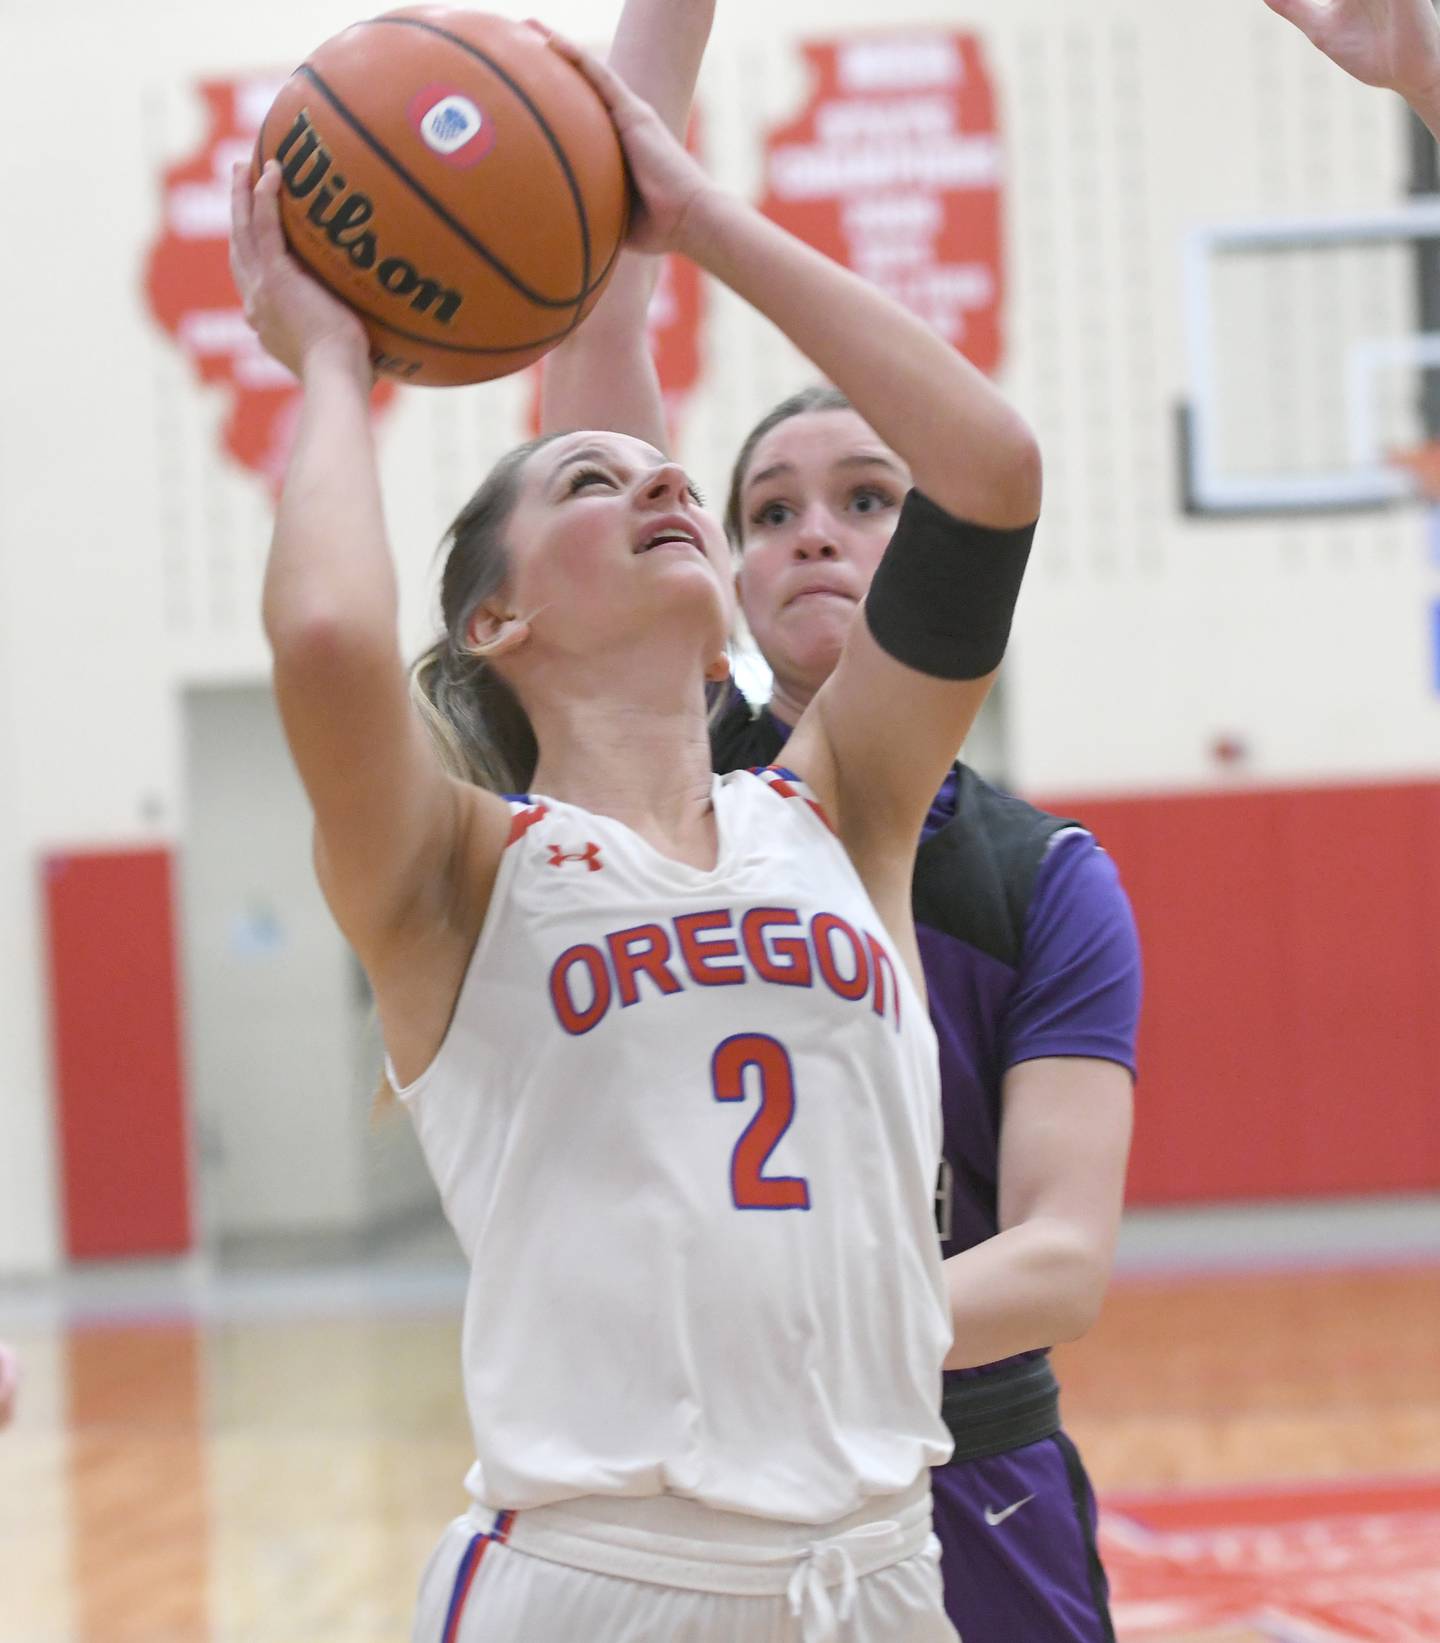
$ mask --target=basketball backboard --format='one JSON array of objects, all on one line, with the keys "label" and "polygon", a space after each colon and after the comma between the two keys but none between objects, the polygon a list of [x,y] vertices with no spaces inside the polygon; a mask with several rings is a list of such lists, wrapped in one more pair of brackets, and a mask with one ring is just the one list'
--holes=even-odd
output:
[{"label": "basketball backboard", "polygon": [[1219,517],[1380,508],[1428,494],[1413,456],[1439,436],[1425,384],[1440,367],[1440,331],[1427,329],[1426,270],[1440,241],[1440,195],[1429,195],[1377,212],[1213,223],[1193,228],[1185,245],[1184,314],[1188,382],[1180,429],[1186,511]]}]

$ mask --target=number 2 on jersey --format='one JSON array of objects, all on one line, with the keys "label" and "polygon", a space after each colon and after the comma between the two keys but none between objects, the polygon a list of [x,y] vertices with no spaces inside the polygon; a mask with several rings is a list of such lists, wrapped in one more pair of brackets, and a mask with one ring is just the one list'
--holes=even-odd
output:
[{"label": "number 2 on jersey", "polygon": [[795,1096],[793,1070],[787,1050],[775,1039],[763,1034],[741,1034],[721,1042],[712,1059],[712,1089],[717,1101],[740,1101],[746,1098],[745,1080],[747,1071],[753,1068],[758,1076],[760,1108],[735,1144],[731,1165],[732,1198],[737,1209],[810,1209],[808,1184],[804,1177],[766,1176],[762,1170],[793,1119]]}]

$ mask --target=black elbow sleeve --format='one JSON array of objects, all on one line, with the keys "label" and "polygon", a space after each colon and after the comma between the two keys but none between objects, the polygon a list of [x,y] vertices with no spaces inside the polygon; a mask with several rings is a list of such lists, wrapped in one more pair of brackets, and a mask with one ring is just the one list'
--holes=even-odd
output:
[{"label": "black elbow sleeve", "polygon": [[957,520],[913,488],[905,500],[897,527],[874,578],[865,605],[867,624],[878,645],[897,661],[932,677],[957,681],[984,677],[998,666],[1006,650],[1013,614],[1035,531],[1035,523],[1014,529],[989,528]]}]

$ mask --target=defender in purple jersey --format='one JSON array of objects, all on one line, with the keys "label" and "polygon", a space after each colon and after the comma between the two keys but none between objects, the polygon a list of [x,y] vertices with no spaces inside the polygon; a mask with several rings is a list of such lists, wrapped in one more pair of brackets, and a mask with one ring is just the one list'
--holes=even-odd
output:
[{"label": "defender in purple jersey", "polygon": [[[943,1410],[957,1447],[951,1461],[933,1474],[936,1531],[942,1543],[947,1612],[963,1637],[1024,1637],[1028,1643],[1106,1643],[1113,1638],[1104,1572],[1095,1545],[1095,1498],[1075,1447],[1063,1431],[1047,1347],[1082,1334],[1094,1320],[1110,1269],[1128,1152],[1140,970],[1136,927],[1112,862],[1081,827],[997,790],[958,764],[933,802],[914,869],[913,905],[941,1058],[945,1161],[936,1202],[957,1340],[948,1360]],[[773,762],[792,724],[827,676],[891,535],[908,475],[903,463],[833,388],[797,394],[763,419],[740,452],[727,507],[727,529],[741,556],[738,585],[751,630],[774,674],[774,696],[757,714],[732,690],[711,731],[718,768]]]}]

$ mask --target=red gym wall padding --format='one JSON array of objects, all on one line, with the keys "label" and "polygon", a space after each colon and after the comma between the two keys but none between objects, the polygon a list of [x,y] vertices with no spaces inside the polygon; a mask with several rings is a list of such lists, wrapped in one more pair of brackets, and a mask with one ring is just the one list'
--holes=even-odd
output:
[{"label": "red gym wall padding", "polygon": [[42,866],[48,945],[51,1027],[67,1250],[75,1258],[167,1254],[185,1252],[192,1244],[186,1101],[183,1079],[171,856],[161,849],[49,855]]},{"label": "red gym wall padding", "polygon": [[[1137,1205],[1440,1189],[1440,782],[1102,799],[1046,798],[1046,808],[1082,818],[1116,859],[1136,910],[1144,948],[1146,988],[1129,1201]],[[170,857],[162,850],[57,856],[45,862],[55,1062],[69,1252],[78,1257],[179,1252],[192,1242]]]},{"label": "red gym wall padding", "polygon": [[1136,1204],[1440,1189],[1440,783],[1411,783],[1119,799],[1045,798],[1044,807],[1081,818],[1116,860],[1134,905],[1144,948],[1146,986],[1129,1201]]}]

